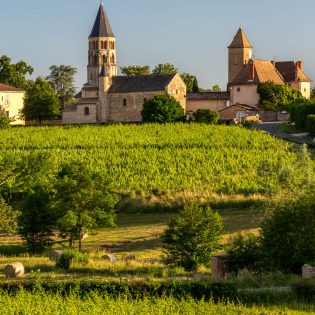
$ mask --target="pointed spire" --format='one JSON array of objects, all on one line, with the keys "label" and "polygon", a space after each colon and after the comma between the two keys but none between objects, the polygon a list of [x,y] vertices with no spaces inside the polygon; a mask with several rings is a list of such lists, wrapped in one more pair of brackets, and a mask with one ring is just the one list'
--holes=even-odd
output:
[{"label": "pointed spire", "polygon": [[245,33],[242,28],[243,27],[240,27],[233,40],[231,44],[228,48],[253,48],[253,47],[250,43]]},{"label": "pointed spire", "polygon": [[102,77],[106,77],[107,75],[107,73],[105,64],[104,62],[99,76]]},{"label": "pointed spire", "polygon": [[101,2],[97,16],[95,20],[93,28],[89,37],[89,38],[108,37],[115,37],[111,28],[111,26],[108,18],[106,14],[103,6],[103,2]]}]

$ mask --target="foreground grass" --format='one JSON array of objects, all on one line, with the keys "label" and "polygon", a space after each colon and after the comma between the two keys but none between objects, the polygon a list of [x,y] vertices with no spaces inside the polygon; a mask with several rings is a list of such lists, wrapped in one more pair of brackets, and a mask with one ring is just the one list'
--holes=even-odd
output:
[{"label": "foreground grass", "polygon": [[170,298],[165,298],[157,299],[153,298],[140,300],[129,300],[125,298],[114,299],[100,296],[96,294],[82,300],[74,294],[67,297],[63,297],[59,295],[51,295],[38,292],[28,293],[23,291],[14,296],[6,294],[0,294],[0,311],[2,315],[21,314],[54,315],[63,314],[72,315],[85,314],[102,315],[106,314],[129,315],[133,314],[142,315],[158,315],[173,314],[186,315],[198,314],[233,315],[237,314],[242,315],[302,315],[311,314],[315,311],[315,307],[311,305],[295,304],[284,306],[279,306],[269,307],[259,306],[248,307],[231,303],[220,303],[216,304],[213,302],[197,301],[190,299],[180,301]]}]

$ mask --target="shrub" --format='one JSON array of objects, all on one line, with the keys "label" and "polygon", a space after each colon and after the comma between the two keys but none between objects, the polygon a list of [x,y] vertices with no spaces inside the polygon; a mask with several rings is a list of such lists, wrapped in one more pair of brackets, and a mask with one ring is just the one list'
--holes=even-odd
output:
[{"label": "shrub", "polygon": [[222,233],[222,220],[219,214],[212,211],[210,207],[206,207],[204,208],[193,205],[191,206],[185,206],[177,218],[172,219],[169,223],[167,228],[163,234],[162,239],[166,253],[167,253],[166,264],[170,266],[177,266],[182,267],[187,271],[196,271],[201,264],[209,265],[211,256],[216,249],[218,249],[218,242]]},{"label": "shrub", "polygon": [[252,234],[248,234],[245,238],[240,232],[227,247],[227,253],[228,255],[227,259],[227,263],[231,272],[237,272],[245,268],[251,271],[260,271],[262,268],[263,256],[263,252],[261,246],[261,241],[260,237]]},{"label": "shrub", "polygon": [[59,256],[57,261],[56,262],[56,267],[59,269],[69,270],[73,264],[77,264],[83,266],[87,265],[88,261],[88,259],[86,255],[77,251],[71,250],[66,250]]},{"label": "shrub", "polygon": [[2,112],[0,112],[0,129],[5,129],[10,128],[11,119],[4,113]]},{"label": "shrub", "polygon": [[173,122],[184,121],[185,115],[184,110],[178,101],[173,97],[166,95],[157,95],[154,97],[144,102],[143,109],[141,113],[143,122],[162,123]]},{"label": "shrub", "polygon": [[310,115],[314,115],[315,113],[315,102],[305,101],[304,102],[296,103],[292,105],[290,110],[291,118],[291,120],[296,123],[295,124],[297,128],[306,128],[307,118]]},{"label": "shrub", "polygon": [[306,126],[306,130],[313,136],[315,136],[315,115],[310,115],[308,116],[307,117]]},{"label": "shrub", "polygon": [[195,121],[199,123],[217,124],[219,120],[219,116],[217,112],[213,110],[207,109],[197,109],[193,114]]},{"label": "shrub", "polygon": [[315,259],[315,202],[313,193],[306,193],[294,201],[289,198],[275,203],[269,214],[264,220],[262,224],[262,248],[268,255],[268,262],[273,269],[282,271],[286,273],[301,273],[302,266],[307,262]]}]

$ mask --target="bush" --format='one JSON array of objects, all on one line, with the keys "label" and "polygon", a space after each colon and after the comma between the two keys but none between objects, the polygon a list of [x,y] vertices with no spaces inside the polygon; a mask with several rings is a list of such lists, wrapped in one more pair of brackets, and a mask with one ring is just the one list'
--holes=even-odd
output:
[{"label": "bush", "polygon": [[301,273],[302,266],[307,262],[315,259],[315,202],[313,193],[306,193],[294,201],[288,199],[275,203],[269,214],[264,220],[262,224],[262,248],[268,255],[268,262],[273,269],[282,271],[286,273]]},{"label": "bush", "polygon": [[4,113],[2,112],[0,112],[0,129],[5,129],[10,128],[11,119]]},{"label": "bush", "polygon": [[262,264],[264,259],[263,256],[263,252],[261,246],[261,238],[249,233],[245,238],[240,232],[227,247],[227,255],[228,253],[227,262],[230,272],[234,272],[236,273],[241,270],[246,268],[250,271],[256,272],[261,270],[263,268]]},{"label": "bush", "polygon": [[195,121],[199,123],[216,124],[217,124],[219,120],[219,116],[217,112],[213,110],[207,109],[197,109],[193,114]]},{"label": "bush", "polygon": [[88,259],[86,255],[77,251],[71,250],[66,250],[59,256],[57,261],[56,262],[56,268],[60,269],[69,270],[73,264],[77,264],[82,266],[86,266],[88,263]]},{"label": "bush", "polygon": [[292,105],[290,110],[291,120],[295,123],[296,127],[302,129],[306,127],[307,119],[308,115],[314,115],[315,113],[315,102],[305,101],[304,102],[296,103]]},{"label": "bush", "polygon": [[187,271],[196,271],[200,264],[209,265],[211,256],[216,249],[218,249],[218,242],[222,233],[222,220],[219,214],[212,211],[210,207],[206,207],[204,208],[192,205],[194,206],[185,206],[177,218],[172,219],[169,223],[167,228],[163,234],[162,239],[166,253],[167,253],[166,264],[170,266],[177,266],[182,267]]},{"label": "bush", "polygon": [[315,115],[309,115],[308,117],[307,115],[306,128],[307,132],[313,136],[315,136]]},{"label": "bush", "polygon": [[166,95],[157,95],[154,97],[144,102],[143,109],[141,113],[143,122],[162,123],[173,122],[184,121],[185,115],[184,109],[177,100],[173,97]]}]

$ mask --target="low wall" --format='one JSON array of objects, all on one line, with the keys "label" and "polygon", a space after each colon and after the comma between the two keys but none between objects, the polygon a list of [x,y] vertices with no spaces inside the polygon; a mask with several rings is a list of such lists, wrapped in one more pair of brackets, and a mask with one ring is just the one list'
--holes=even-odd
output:
[{"label": "low wall", "polygon": [[279,112],[273,111],[260,111],[259,114],[261,120],[265,122],[282,121],[289,121],[290,119],[290,114],[286,112],[282,112],[278,111]]}]

